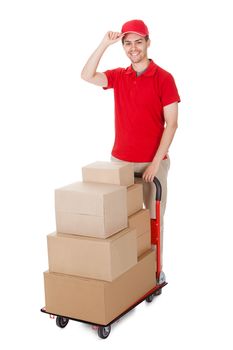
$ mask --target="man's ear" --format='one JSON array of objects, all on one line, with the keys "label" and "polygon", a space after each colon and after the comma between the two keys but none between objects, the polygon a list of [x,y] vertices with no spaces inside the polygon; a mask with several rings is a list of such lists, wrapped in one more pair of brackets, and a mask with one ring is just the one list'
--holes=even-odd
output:
[{"label": "man's ear", "polygon": [[149,48],[151,43],[151,41],[152,40],[148,39],[147,44],[147,48]]}]

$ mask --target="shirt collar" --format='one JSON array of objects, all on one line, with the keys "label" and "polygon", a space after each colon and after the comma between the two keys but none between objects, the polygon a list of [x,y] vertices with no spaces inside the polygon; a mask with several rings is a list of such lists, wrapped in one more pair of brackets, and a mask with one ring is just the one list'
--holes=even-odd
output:
[{"label": "shirt collar", "polygon": [[[139,75],[142,76],[153,76],[155,73],[157,69],[157,66],[151,58],[150,61],[150,62],[146,70],[141,74]],[[136,76],[136,73],[134,69],[133,70],[132,65],[130,65],[130,66],[126,68],[126,74],[135,74]]]}]

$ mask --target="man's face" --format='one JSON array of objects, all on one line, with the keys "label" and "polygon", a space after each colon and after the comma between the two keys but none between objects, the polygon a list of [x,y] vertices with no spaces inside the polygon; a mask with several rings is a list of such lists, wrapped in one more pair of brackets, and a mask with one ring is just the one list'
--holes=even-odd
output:
[{"label": "man's face", "polygon": [[147,48],[148,48],[150,44],[150,40],[146,41],[145,38],[137,34],[131,33],[125,35],[123,47],[127,56],[128,56],[132,63],[137,63],[141,62],[146,59],[147,59]]}]

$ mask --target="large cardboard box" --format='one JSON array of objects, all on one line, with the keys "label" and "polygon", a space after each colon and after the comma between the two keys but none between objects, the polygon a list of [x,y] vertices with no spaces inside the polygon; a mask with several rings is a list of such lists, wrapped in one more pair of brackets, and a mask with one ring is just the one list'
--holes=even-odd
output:
[{"label": "large cardboard box", "polygon": [[62,274],[46,272],[44,274],[45,291],[46,311],[50,313],[91,322],[103,325],[107,324],[129,308],[132,304],[136,302],[156,285],[155,276],[155,256],[154,251],[149,251],[139,259],[138,263],[129,270],[112,282],[109,282]]},{"label": "large cardboard box", "polygon": [[137,263],[137,247],[136,230],[127,228],[105,239],[87,237],[74,235],[54,233],[47,235],[48,252],[49,268],[50,272],[55,272],[109,281],[113,280],[128,270]]},{"label": "large cardboard box", "polygon": [[89,183],[77,182],[70,185],[55,190],[55,202],[56,220],[57,232],[74,234],[100,238],[106,238],[127,227],[127,194],[125,186],[95,183]]},{"label": "large cardboard box", "polygon": [[135,184],[127,188],[127,210],[128,216],[129,216],[135,213],[143,208],[143,189],[142,184]]},{"label": "large cardboard box", "polygon": [[98,161],[88,165],[82,168],[82,176],[84,182],[88,182],[105,183],[122,185],[127,186],[134,184],[134,169],[132,163],[124,162],[108,162]]},{"label": "large cardboard box", "polygon": [[147,209],[142,209],[136,213],[130,216],[129,215],[128,221],[129,227],[132,229],[136,229],[137,237],[137,252],[138,256],[139,256],[149,249],[151,248],[151,236],[150,217],[149,210]]}]

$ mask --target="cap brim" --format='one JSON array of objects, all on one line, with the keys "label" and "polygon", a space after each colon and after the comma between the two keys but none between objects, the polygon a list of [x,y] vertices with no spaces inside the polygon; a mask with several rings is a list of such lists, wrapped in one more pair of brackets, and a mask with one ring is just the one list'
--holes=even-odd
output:
[{"label": "cap brim", "polygon": [[132,31],[128,31],[123,33],[122,32],[123,36],[127,34],[133,33],[134,34],[140,35],[140,36],[144,37],[148,34],[143,34],[138,32]]}]

